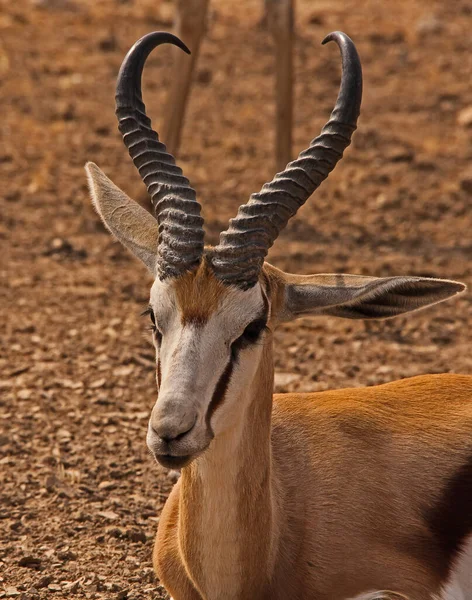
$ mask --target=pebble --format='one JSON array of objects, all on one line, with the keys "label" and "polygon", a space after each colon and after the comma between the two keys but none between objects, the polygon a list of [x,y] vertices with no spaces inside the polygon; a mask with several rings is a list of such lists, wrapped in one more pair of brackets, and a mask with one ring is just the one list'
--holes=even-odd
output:
[{"label": "pebble", "polygon": [[51,583],[52,579],[52,577],[50,575],[46,575],[39,579],[39,581],[37,582],[35,587],[38,589],[46,588]]},{"label": "pebble", "polygon": [[416,25],[416,30],[417,34],[423,37],[424,36],[440,33],[443,29],[443,24],[434,14],[426,15],[419,20]]},{"label": "pebble", "polygon": [[40,567],[41,563],[41,559],[33,556],[28,555],[23,557],[18,561],[18,565],[21,567],[32,568],[36,569]]},{"label": "pebble", "polygon": [[461,126],[465,128],[467,128],[472,127],[472,106],[468,106],[460,111],[459,112],[457,116],[457,123]]},{"label": "pebble", "polygon": [[115,487],[116,489],[116,483],[115,483],[111,481],[103,481],[98,484],[98,489],[103,490],[113,490]]},{"label": "pebble", "polygon": [[106,533],[112,537],[118,538],[123,538],[125,535],[125,531],[122,529],[118,527],[114,526],[110,526],[106,528]]},{"label": "pebble", "polygon": [[388,160],[392,162],[411,162],[414,158],[414,153],[412,149],[399,146],[393,146],[385,149],[385,154]]},{"label": "pebble", "polygon": [[105,378],[101,378],[92,382],[89,384],[89,388],[94,389],[96,389],[105,386],[106,382],[106,380]]},{"label": "pebble", "polygon": [[145,543],[147,540],[146,535],[142,530],[132,529],[128,529],[126,532],[126,536],[130,541],[134,542],[138,542]]},{"label": "pebble", "polygon": [[108,520],[114,520],[119,518],[119,515],[113,511],[98,511],[98,515]]},{"label": "pebble", "polygon": [[61,551],[57,553],[58,559],[64,562],[73,561],[77,560],[77,554],[69,550],[67,551]]},{"label": "pebble", "polygon": [[472,194],[472,172],[468,173],[461,178],[460,182],[460,186],[463,191],[467,192]]}]

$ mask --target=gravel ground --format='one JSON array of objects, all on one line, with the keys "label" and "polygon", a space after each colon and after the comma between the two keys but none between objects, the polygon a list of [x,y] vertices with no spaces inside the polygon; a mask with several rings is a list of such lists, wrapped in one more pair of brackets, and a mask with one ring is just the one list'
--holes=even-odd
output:
[{"label": "gravel ground", "polygon": [[[171,28],[172,5],[158,0],[0,1],[0,92],[2,109],[0,154],[1,334],[0,373],[0,597],[28,600],[55,598],[165,599],[151,568],[152,545],[160,511],[172,484],[170,476],[153,463],[144,446],[147,418],[155,398],[153,355],[146,320],[138,316],[146,305],[150,280],[144,269],[104,231],[88,200],[83,164],[93,159],[129,193],[142,197],[143,189],[118,135],[114,115],[114,81],[123,56],[134,40],[150,30]],[[451,277],[472,284],[472,91],[469,80],[472,70],[471,11],[469,1],[398,0],[393,18],[390,4],[373,0],[337,2],[300,0],[297,9],[295,151],[299,151],[318,133],[335,100],[341,70],[337,47],[318,44],[329,30],[344,29],[356,42],[364,65],[365,93],[359,129],[343,162],[278,240],[269,257],[276,266],[295,272],[348,272],[376,275],[409,274]],[[211,243],[245,198],[273,175],[273,56],[270,35],[259,26],[263,2],[244,0],[244,5],[215,0],[200,60],[179,161],[200,195]],[[472,372],[470,345],[471,297],[466,294],[457,300],[389,323],[366,324],[327,318],[300,321],[283,327],[276,335],[276,391],[310,390],[375,384],[427,372]],[[145,71],[145,101],[158,126],[165,118],[160,109],[172,75],[168,47],[153,54]]]}]

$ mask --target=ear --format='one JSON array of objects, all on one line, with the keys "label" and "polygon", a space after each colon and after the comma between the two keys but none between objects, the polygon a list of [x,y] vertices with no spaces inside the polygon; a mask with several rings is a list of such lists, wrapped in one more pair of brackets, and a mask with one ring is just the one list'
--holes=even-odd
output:
[{"label": "ear", "polygon": [[156,273],[158,234],[158,224],[155,218],[136,202],[131,199],[121,190],[92,162],[88,162],[85,167],[87,175],[93,204],[105,225],[113,235],[137,257],[141,260],[152,273]]},{"label": "ear", "polygon": [[447,280],[407,276],[383,278],[338,274],[325,274],[310,276],[296,276],[283,273],[285,286],[282,313],[280,317],[283,322],[302,316],[319,315],[337,316],[352,319],[385,319],[433,305],[465,291],[466,287],[463,283]]}]

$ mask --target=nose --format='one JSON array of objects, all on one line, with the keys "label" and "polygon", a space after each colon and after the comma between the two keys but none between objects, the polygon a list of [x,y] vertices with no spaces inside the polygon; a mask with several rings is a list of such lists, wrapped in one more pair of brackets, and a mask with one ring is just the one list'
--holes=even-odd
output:
[{"label": "nose", "polygon": [[186,413],[183,416],[173,415],[160,416],[159,414],[151,414],[150,427],[153,433],[162,441],[168,443],[180,440],[186,436],[193,428],[197,419],[197,415],[192,413]]}]

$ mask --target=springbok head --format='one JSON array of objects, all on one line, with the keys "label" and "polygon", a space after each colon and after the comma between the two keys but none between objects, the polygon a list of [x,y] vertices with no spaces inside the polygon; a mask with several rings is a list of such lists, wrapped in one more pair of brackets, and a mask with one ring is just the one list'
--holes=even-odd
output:
[{"label": "springbok head", "polygon": [[464,285],[452,281],[408,276],[383,278],[338,274],[300,276],[284,273],[263,261],[280,232],[333,169],[352,139],[360,109],[362,86],[361,64],[353,42],[342,32],[330,33],[322,43],[332,40],[339,46],[342,58],[342,80],[336,106],[321,133],[297,158],[239,209],[215,247],[204,247],[203,221],[195,192],[152,128],[141,97],[141,77],[145,61],[152,49],[166,41],[188,51],[179,39],[168,33],[156,32],[143,37],[129,50],[119,73],[116,92],[116,111],[125,144],[150,194],[155,213],[155,218],[112,183],[94,163],[86,165],[94,205],[110,232],[144,263],[155,277],[150,293],[149,314],[152,321],[157,358],[158,398],[151,415],[148,433],[148,444],[157,460],[167,467],[182,467],[206,449],[215,436],[237,426],[249,404],[249,390],[255,387],[271,395],[273,386],[272,333],[278,323],[309,315],[328,315],[354,319],[378,319],[389,318],[442,301],[464,290]]}]

